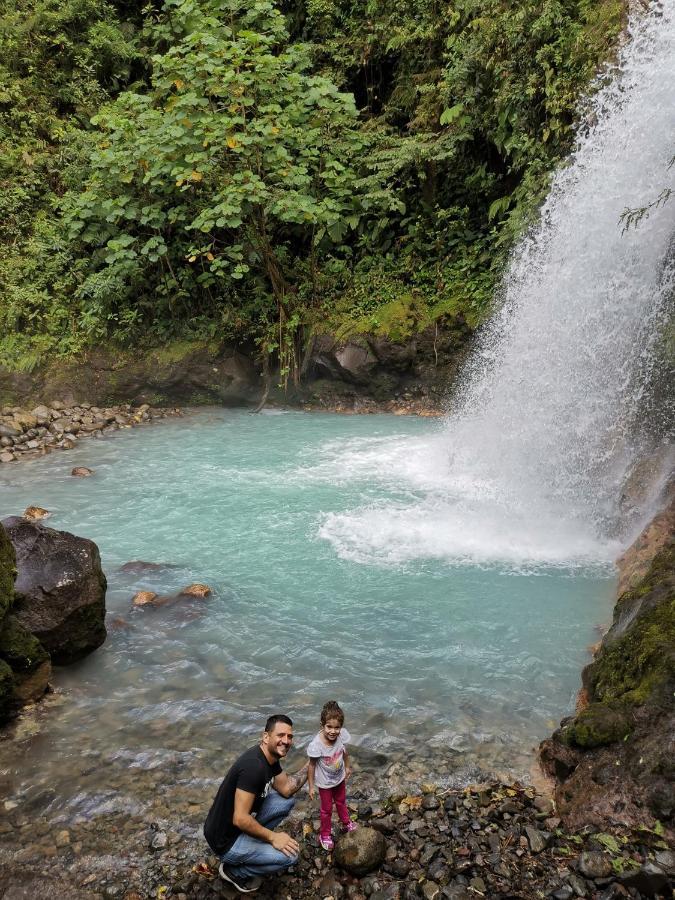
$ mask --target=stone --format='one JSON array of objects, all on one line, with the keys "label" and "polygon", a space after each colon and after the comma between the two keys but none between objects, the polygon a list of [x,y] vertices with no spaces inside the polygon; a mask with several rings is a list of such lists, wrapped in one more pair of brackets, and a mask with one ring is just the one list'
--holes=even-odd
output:
[{"label": "stone", "polygon": [[655,854],[655,862],[657,866],[671,876],[675,876],[675,851],[669,850],[663,850],[665,851],[660,851]]},{"label": "stone", "polygon": [[36,506],[28,506],[23,513],[24,518],[36,521],[46,518],[50,515],[49,511],[43,508]]},{"label": "stone", "polygon": [[132,600],[133,606],[141,606],[152,605],[157,600],[159,595],[157,593],[150,591],[139,591],[133,596]]},{"label": "stone", "polygon": [[652,897],[667,889],[670,882],[669,876],[658,866],[651,862],[646,862],[638,871],[628,873],[621,877],[621,882],[624,887],[636,889],[641,894],[648,897]]},{"label": "stone", "polygon": [[162,850],[167,847],[168,839],[167,834],[163,832],[159,832],[154,835],[150,844],[151,849],[156,850]]},{"label": "stone", "polygon": [[530,826],[526,826],[525,830],[530,846],[531,851],[534,853],[540,853],[547,847],[550,840],[550,834],[538,830]]},{"label": "stone", "polygon": [[15,588],[15,601],[13,612],[19,622],[40,641],[56,665],[68,664],[95,650],[105,641],[105,604],[106,580],[102,570],[98,548],[94,542],[17,517],[9,517],[2,522],[15,549],[18,573]]},{"label": "stone", "polygon": [[440,886],[429,879],[422,884],[422,896],[427,900],[435,900],[440,897]]},{"label": "stone", "polygon": [[0,462],[5,463],[9,463],[14,461],[15,457],[13,453],[6,450],[0,453]]},{"label": "stone", "polygon": [[93,475],[94,471],[86,467],[74,467],[71,471],[71,475],[77,477],[89,477]]},{"label": "stone", "polygon": [[560,888],[552,892],[549,896],[555,900],[571,900],[572,897],[574,897],[574,890],[569,885],[565,885]]},{"label": "stone", "polygon": [[62,848],[68,846],[71,840],[69,830],[61,830],[56,834],[55,841],[56,847]]},{"label": "stone", "polygon": [[212,592],[210,586],[200,583],[193,583],[184,588],[180,591],[179,596],[188,596],[200,598],[204,598],[210,596]]},{"label": "stone", "polygon": [[382,833],[372,828],[364,826],[352,832],[341,836],[336,843],[334,853],[334,860],[336,864],[350,874],[361,877],[373,871],[381,865],[385,857],[386,851],[386,843]]},{"label": "stone", "polygon": [[584,851],[579,855],[578,866],[579,870],[584,877],[594,879],[599,879],[609,877],[613,871],[611,860],[607,854],[599,851]]}]

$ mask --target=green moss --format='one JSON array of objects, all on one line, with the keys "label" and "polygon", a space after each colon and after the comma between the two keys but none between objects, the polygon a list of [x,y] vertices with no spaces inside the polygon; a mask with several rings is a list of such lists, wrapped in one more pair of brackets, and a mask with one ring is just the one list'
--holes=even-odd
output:
[{"label": "green moss", "polygon": [[12,604],[13,597],[14,583],[16,575],[16,560],[14,548],[4,528],[0,524],[0,623],[4,617]]},{"label": "green moss", "polygon": [[43,663],[49,659],[49,655],[37,638],[32,635],[14,616],[8,615],[0,628],[0,659],[9,665],[15,673],[30,673],[34,671]]},{"label": "green moss", "polygon": [[0,723],[5,722],[9,717],[13,706],[14,678],[11,668],[4,662],[0,659]]},{"label": "green moss", "polygon": [[578,715],[571,724],[563,728],[563,739],[568,744],[586,749],[606,745],[623,739],[632,732],[632,725],[628,708],[606,706],[602,704],[591,704],[588,708]]},{"label": "green moss", "polygon": [[565,742],[585,749],[604,745],[622,740],[632,732],[634,714],[638,707],[648,706],[656,716],[664,699],[672,704],[672,686],[675,682],[675,593],[673,589],[675,568],[675,552],[669,548],[656,555],[645,578],[632,590],[622,596],[621,601],[643,599],[642,611],[624,634],[613,642],[603,646],[596,659],[585,671],[585,682],[593,702],[563,729],[562,735]]},{"label": "green moss", "polygon": [[150,350],[150,355],[155,358],[160,365],[169,365],[180,361],[191,354],[204,349],[215,355],[220,348],[218,342],[214,341],[209,342],[190,340],[184,340],[171,342],[163,346]]},{"label": "green moss", "polygon": [[644,598],[658,591],[657,604],[638,617],[625,634],[607,647],[603,647],[597,659],[588,671],[588,683],[594,700],[605,702],[619,701],[631,704],[644,704],[668,679],[675,679],[675,592],[673,588],[673,572],[675,568],[675,552],[670,548],[658,554],[643,581],[622,599]]}]

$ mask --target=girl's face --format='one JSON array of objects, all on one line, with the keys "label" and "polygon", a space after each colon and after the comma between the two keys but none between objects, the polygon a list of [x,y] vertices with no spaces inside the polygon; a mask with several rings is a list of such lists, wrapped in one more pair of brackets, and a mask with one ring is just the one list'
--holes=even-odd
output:
[{"label": "girl's face", "polygon": [[330,718],[322,726],[322,735],[328,742],[332,743],[336,741],[340,733],[343,724],[336,718]]}]

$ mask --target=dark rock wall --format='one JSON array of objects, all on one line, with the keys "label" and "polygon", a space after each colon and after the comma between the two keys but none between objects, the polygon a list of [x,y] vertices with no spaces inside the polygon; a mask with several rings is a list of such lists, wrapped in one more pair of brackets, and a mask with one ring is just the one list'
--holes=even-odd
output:
[{"label": "dark rock wall", "polygon": [[574,827],[586,824],[601,825],[605,822],[654,825],[657,820],[672,828],[675,822],[675,543],[673,533],[675,499],[672,495],[668,505],[620,560],[621,593],[616,604],[613,625],[604,638],[593,662],[584,669],[580,708],[575,716],[562,721],[560,729],[539,747],[543,766],[556,780],[556,797],[561,815]]}]

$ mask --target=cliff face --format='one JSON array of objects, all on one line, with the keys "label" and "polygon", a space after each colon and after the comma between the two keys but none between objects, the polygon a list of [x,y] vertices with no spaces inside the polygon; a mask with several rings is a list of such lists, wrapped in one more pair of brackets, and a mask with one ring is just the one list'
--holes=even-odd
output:
[{"label": "cliff face", "polygon": [[574,717],[563,720],[559,729],[539,747],[543,766],[556,780],[556,798],[560,815],[572,826],[608,823],[655,826],[657,821],[672,829],[675,815],[675,491],[671,490],[668,505],[650,524],[619,561],[620,589],[612,626],[604,638],[593,662],[584,669],[580,708]]},{"label": "cliff face", "polygon": [[[156,406],[219,404],[230,406],[255,406],[263,393],[263,381],[255,346],[234,346],[214,341],[173,343],[165,348],[125,351],[101,348],[75,360],[52,359],[29,373],[0,369],[0,406],[26,406],[63,399],[70,405],[85,402],[101,406],[130,402],[134,404],[149,403]],[[441,411],[468,348],[472,331],[461,316],[455,315],[400,340],[365,333],[342,341],[329,334],[316,335],[305,349],[300,384],[283,391],[275,386],[269,396],[272,404],[350,412],[397,411],[421,413]],[[280,380],[273,372],[272,382]]]}]

